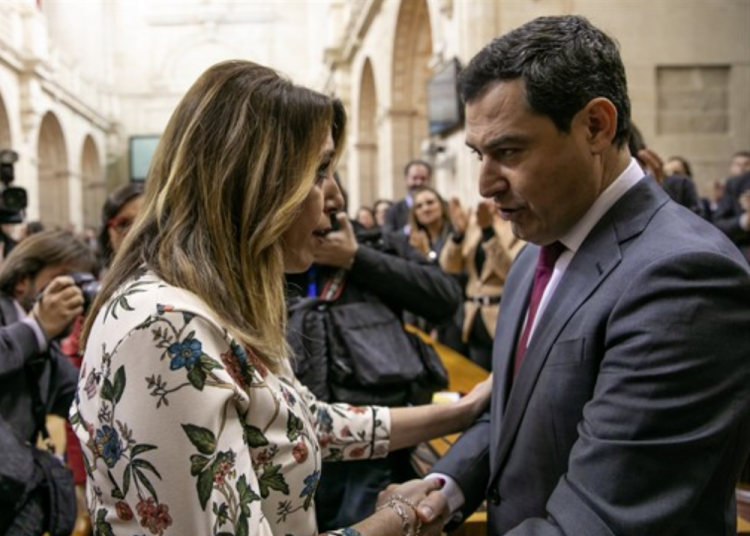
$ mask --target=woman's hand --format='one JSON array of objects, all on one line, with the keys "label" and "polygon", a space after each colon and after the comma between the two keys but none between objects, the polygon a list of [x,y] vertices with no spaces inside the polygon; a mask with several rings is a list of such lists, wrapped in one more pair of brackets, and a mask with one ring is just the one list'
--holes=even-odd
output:
[{"label": "woman's hand", "polygon": [[402,484],[391,485],[379,494],[377,506],[379,512],[390,510],[389,504],[397,504],[408,517],[411,528],[412,536],[423,536],[438,535],[442,532],[443,520],[440,516],[428,524],[418,520],[418,514],[416,509],[419,505],[429,494],[439,490],[443,484],[439,479],[427,479],[425,480],[412,480]]},{"label": "woman's hand", "polygon": [[429,239],[426,232],[421,230],[413,230],[409,236],[409,243],[411,247],[423,254],[426,258],[429,253],[430,247]]},{"label": "woman's hand", "polygon": [[449,201],[448,206],[449,214],[449,218],[454,231],[456,234],[463,235],[468,227],[469,214],[463,208],[458,198],[453,196]]},{"label": "woman's hand", "polygon": [[492,389],[492,376],[491,374],[484,380],[476,384],[472,390],[458,401],[454,404],[461,406],[466,410],[462,413],[466,420],[464,428],[469,426],[476,418],[480,416],[488,406],[491,399]]}]

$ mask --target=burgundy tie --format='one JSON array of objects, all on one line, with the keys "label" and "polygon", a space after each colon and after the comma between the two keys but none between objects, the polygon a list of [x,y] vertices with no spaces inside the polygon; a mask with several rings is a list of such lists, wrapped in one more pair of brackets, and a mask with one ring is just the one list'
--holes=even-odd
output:
[{"label": "burgundy tie", "polygon": [[527,347],[532,327],[545,289],[551,278],[554,268],[556,262],[560,256],[567,248],[560,242],[554,242],[541,248],[536,266],[534,279],[528,311],[528,317],[523,331],[518,343],[516,350],[514,366],[514,377],[517,375],[524,357]]}]

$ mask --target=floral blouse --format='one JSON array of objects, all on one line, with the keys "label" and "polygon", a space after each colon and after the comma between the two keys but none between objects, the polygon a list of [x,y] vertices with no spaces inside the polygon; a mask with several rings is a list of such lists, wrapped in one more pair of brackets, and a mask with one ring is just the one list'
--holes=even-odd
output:
[{"label": "floral blouse", "polygon": [[[169,285],[148,271],[122,287],[98,314],[87,345],[71,421],[82,445],[87,474],[87,498],[96,535],[279,535],[311,536],[317,534],[314,499],[322,462],[386,456],[389,447],[390,415],[386,408],[321,403],[295,379],[287,362],[279,374],[271,372],[250,352],[242,347],[215,320],[205,303],[190,292]],[[357,533],[349,527],[331,534],[349,535]]]}]

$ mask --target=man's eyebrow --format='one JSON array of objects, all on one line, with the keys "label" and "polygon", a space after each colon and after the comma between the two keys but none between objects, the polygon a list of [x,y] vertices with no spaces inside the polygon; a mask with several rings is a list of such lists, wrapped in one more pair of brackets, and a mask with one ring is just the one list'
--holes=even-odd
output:
[{"label": "man's eyebrow", "polygon": [[[490,140],[481,147],[483,153],[490,153],[498,149],[508,145],[524,145],[528,143],[530,139],[526,136],[520,135],[502,135]],[[479,150],[473,143],[466,141],[466,145],[472,149]]]}]

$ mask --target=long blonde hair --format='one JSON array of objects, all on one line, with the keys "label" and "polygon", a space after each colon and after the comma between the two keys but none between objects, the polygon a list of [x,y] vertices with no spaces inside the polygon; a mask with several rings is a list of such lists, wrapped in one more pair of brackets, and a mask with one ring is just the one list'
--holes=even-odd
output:
[{"label": "long blonde hair", "polygon": [[342,145],[346,118],[341,102],[292,83],[269,68],[246,61],[227,61],[211,67],[195,82],[176,108],[157,147],[148,176],[143,209],[116,256],[84,329],[83,342],[88,338],[95,315],[117,289],[145,265],[169,284],[189,290],[202,299],[238,342],[251,349],[272,370],[290,354],[285,338],[286,316],[282,235],[293,224],[302,204],[312,188],[325,139],[332,133],[337,152]]}]

